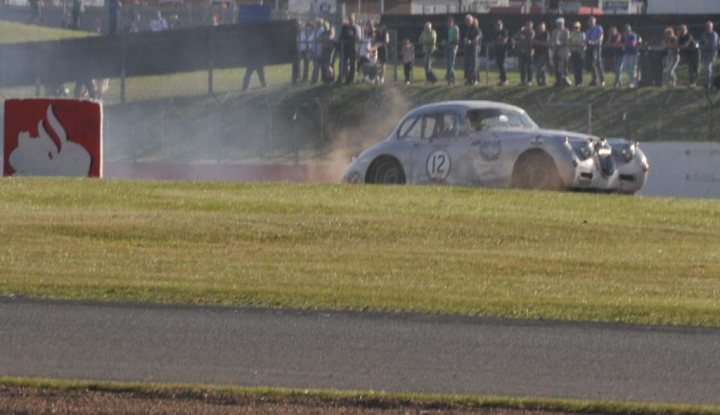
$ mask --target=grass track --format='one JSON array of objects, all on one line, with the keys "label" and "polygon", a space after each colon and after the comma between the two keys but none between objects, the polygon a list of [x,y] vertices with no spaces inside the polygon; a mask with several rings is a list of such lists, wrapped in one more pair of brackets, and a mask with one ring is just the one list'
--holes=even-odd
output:
[{"label": "grass track", "polygon": [[533,318],[614,321],[720,327],[720,202],[709,201],[436,187],[400,187],[321,185],[144,182],[88,180],[5,178],[0,185],[0,293],[59,298],[312,308],[392,310]]},{"label": "grass track", "polygon": [[396,408],[400,410],[409,406],[420,412],[418,408],[433,409],[471,408],[479,411],[490,410],[550,411],[562,414],[583,413],[624,414],[643,415],[658,414],[673,415],[677,414],[700,415],[709,415],[720,414],[720,407],[667,404],[635,403],[611,401],[568,400],[536,398],[514,398],[479,396],[396,393],[373,391],[302,390],[295,389],[246,387],[211,385],[167,384],[116,382],[104,382],[6,377],[0,377],[0,385],[11,387],[55,389],[61,396],[63,391],[86,390],[116,393],[130,393],[151,399],[163,396],[170,396],[174,399],[191,400],[207,400],[207,392],[221,394],[231,401],[233,396],[279,398],[300,403],[312,399],[318,399],[326,402],[328,407],[340,405],[361,406],[365,408]]}]

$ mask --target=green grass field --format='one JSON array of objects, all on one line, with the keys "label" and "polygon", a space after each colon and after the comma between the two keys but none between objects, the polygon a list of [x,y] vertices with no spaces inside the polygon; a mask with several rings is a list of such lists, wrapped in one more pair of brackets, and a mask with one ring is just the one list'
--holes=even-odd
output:
[{"label": "green grass field", "polygon": [[720,203],[713,201],[607,196],[603,195],[483,190],[467,188],[265,184],[225,184],[40,179],[0,179],[0,293],[59,298],[336,309],[411,311],[531,318],[618,321],[637,323],[720,326]]},{"label": "green grass field", "polygon": [[60,396],[69,396],[90,392],[101,392],[117,395],[114,405],[130,397],[137,399],[157,400],[162,399],[222,402],[229,411],[240,407],[238,402],[245,402],[249,399],[260,401],[254,403],[256,412],[264,404],[275,403],[279,400],[296,404],[300,409],[304,404],[316,410],[319,400],[324,407],[339,410],[356,407],[379,411],[391,408],[400,413],[434,414],[436,410],[456,411],[465,413],[469,410],[479,414],[490,413],[515,414],[550,413],[558,415],[566,414],[671,415],[720,415],[720,408],[712,406],[669,404],[638,403],[615,401],[568,400],[558,399],[478,396],[468,395],[443,395],[412,393],[394,393],[378,391],[351,391],[248,387],[225,385],[162,384],[152,383],[108,382],[26,378],[0,377],[0,386],[25,389],[30,395],[36,390],[49,391]]},{"label": "green grass field", "polygon": [[30,25],[6,21],[0,21],[0,43],[11,43],[26,42],[43,41],[70,38],[92,36],[92,33],[52,28],[34,25]]}]

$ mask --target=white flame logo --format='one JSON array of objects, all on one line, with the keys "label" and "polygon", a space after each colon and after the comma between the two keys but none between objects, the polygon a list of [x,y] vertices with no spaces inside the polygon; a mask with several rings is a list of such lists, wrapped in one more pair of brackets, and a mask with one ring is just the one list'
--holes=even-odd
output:
[{"label": "white flame logo", "polygon": [[67,140],[67,134],[64,128],[55,115],[51,104],[47,110],[47,119],[51,130],[60,141],[56,142],[48,133],[44,120],[38,121],[38,137],[31,137],[28,131],[21,131],[18,136],[18,146],[11,154],[9,158],[10,165],[15,171],[15,176],[87,176],[89,172],[91,163],[91,157],[89,153],[82,145]]}]

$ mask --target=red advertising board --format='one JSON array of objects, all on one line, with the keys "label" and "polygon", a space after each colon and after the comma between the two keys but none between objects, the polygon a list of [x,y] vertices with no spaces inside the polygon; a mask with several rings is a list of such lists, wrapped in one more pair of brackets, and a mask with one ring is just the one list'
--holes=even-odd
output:
[{"label": "red advertising board", "polygon": [[67,176],[102,177],[102,106],[99,102],[64,99],[12,99],[5,102],[4,137],[4,160],[3,171],[5,176]]}]

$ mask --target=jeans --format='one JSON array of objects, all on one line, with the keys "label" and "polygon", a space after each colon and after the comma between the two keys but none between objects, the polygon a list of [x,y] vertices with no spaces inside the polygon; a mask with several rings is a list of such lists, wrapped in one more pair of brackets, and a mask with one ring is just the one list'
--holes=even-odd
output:
[{"label": "jeans", "polygon": [[266,87],[266,83],[264,71],[264,65],[255,63],[252,63],[247,65],[246,71],[244,76],[242,90],[244,91],[248,90],[251,77],[253,72],[257,72],[262,87]]},{"label": "jeans", "polygon": [[604,70],[602,56],[602,51],[601,46],[597,45],[588,45],[586,52],[586,60],[587,66],[590,72],[592,77],[591,81],[591,85],[603,84],[604,80]]},{"label": "jeans", "polygon": [[578,52],[572,52],[570,57],[570,61],[573,69],[574,79],[574,84],[577,86],[581,85],[583,81],[583,69],[584,71],[583,62],[583,56],[582,52],[576,51]]},{"label": "jeans", "polygon": [[337,82],[341,82],[352,83],[354,80],[356,64],[356,53],[354,45],[346,43],[340,43],[340,73]]},{"label": "jeans", "polygon": [[78,79],[76,82],[74,92],[74,98],[78,99],[82,97],[82,88],[85,87],[87,91],[89,99],[95,99],[97,94],[96,86],[93,79],[87,78],[83,79]]},{"label": "jeans", "polygon": [[310,63],[313,58],[311,51],[307,50],[300,53],[301,60],[302,64],[302,81],[307,83],[309,76],[309,71]]},{"label": "jeans", "polygon": [[694,85],[696,82],[698,72],[699,58],[698,54],[692,53],[694,54],[688,54],[681,57],[681,59],[687,63],[688,69],[688,81],[690,85]]},{"label": "jeans", "polygon": [[455,75],[455,65],[457,50],[458,50],[457,46],[448,46],[445,50],[446,74],[446,80],[450,83],[454,83],[456,78]]},{"label": "jeans", "polygon": [[503,83],[507,81],[506,66],[505,67],[506,54],[505,50],[496,52],[496,64],[498,69],[499,75],[499,80]]},{"label": "jeans", "polygon": [[706,79],[704,85],[705,89],[710,89],[712,86],[713,62],[714,64],[715,56],[713,55],[703,55],[702,58],[703,70],[705,71]]},{"label": "jeans", "polygon": [[668,81],[670,85],[675,86],[677,78],[675,72],[679,62],[679,56],[675,54],[669,53],[668,54],[665,59],[665,71],[668,75]]},{"label": "jeans", "polygon": [[319,56],[315,56],[313,59],[313,68],[310,82],[312,83],[310,84],[315,84],[318,80],[320,74],[321,60]]},{"label": "jeans", "polygon": [[407,63],[403,63],[403,67],[405,80],[406,82],[410,82],[412,79],[413,62],[405,62]]},{"label": "jeans", "polygon": [[464,70],[465,74],[466,84],[472,84],[477,82],[477,70],[478,66],[477,51],[477,47],[474,45],[470,46],[464,46]]},{"label": "jeans", "polygon": [[520,81],[523,86],[533,81],[533,56],[527,53],[518,54],[518,61],[520,76]]},{"label": "jeans", "polygon": [[630,54],[624,54],[619,67],[617,68],[616,75],[615,85],[618,86],[620,85],[620,81],[621,73],[624,68],[628,75],[629,84],[635,86],[637,82],[636,73],[637,75],[637,70],[638,56]]},{"label": "jeans", "polygon": [[547,51],[537,53],[535,57],[536,78],[538,86],[543,86],[547,84],[547,73],[550,69],[550,65],[549,54]]},{"label": "jeans", "polygon": [[553,62],[555,70],[555,75],[556,79],[555,84],[556,87],[565,87],[567,84],[567,63],[568,59],[565,54],[556,53],[554,57]]},{"label": "jeans", "polygon": [[432,62],[433,58],[431,52],[429,52],[425,54],[424,61],[424,66],[426,77],[426,81],[432,83],[436,82],[437,78],[432,69]]}]

